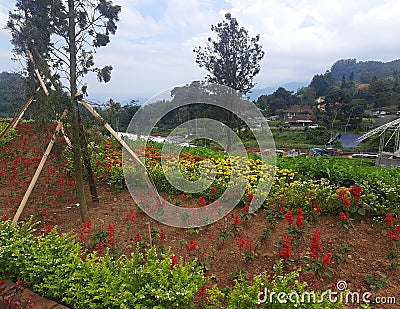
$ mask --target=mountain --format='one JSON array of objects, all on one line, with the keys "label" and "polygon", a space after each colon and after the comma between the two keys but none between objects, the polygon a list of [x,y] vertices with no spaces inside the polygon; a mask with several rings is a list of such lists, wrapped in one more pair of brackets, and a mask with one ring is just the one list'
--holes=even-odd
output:
[{"label": "mountain", "polygon": [[305,87],[310,83],[306,82],[290,82],[280,86],[269,87],[257,89],[253,89],[251,93],[247,95],[250,97],[248,98],[253,101],[258,99],[261,95],[266,95],[274,93],[278,88],[282,87],[289,91],[293,91],[296,92],[299,88],[304,87]]},{"label": "mountain", "polygon": [[344,74],[347,80],[353,72],[354,76],[354,79],[359,81],[363,83],[370,83],[374,76],[377,78],[384,78],[396,74],[400,74],[400,61],[399,59],[388,62],[374,61],[358,61],[355,59],[342,59],[335,62],[330,69],[333,79],[337,82],[342,80]]},{"label": "mountain", "polygon": [[25,100],[25,79],[21,75],[17,73],[1,72],[0,75],[0,117],[11,117],[15,115],[16,110],[22,106]]}]

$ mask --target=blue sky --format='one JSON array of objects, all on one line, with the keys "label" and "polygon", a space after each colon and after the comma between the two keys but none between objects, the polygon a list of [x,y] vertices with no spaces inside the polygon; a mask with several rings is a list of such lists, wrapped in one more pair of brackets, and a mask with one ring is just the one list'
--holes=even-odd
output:
[{"label": "blue sky", "polygon": [[[89,98],[102,101],[108,98],[124,101],[130,98],[149,97],[167,88],[203,78],[208,73],[195,64],[195,55],[192,51],[195,46],[204,45],[210,34],[211,25],[222,21],[225,13],[230,11],[238,20],[239,24],[249,30],[251,35],[261,34],[261,43],[266,54],[261,64],[261,72],[256,78],[256,88],[261,88],[281,85],[292,81],[309,82],[314,74],[325,72],[337,59],[348,58],[387,61],[400,58],[400,43],[397,32],[400,27],[400,0],[371,0],[367,1],[343,0],[320,1],[314,0],[141,0],[113,0],[123,7],[116,36],[112,37],[111,42],[107,47],[98,50],[96,57],[97,64],[112,64],[114,68],[111,82],[107,84],[98,84],[94,76],[87,76],[84,81],[89,84]],[[10,33],[1,28],[0,33],[0,71],[17,71],[21,69],[20,64],[11,61]],[[13,9],[15,1],[2,0],[0,4],[0,23],[3,27],[7,20],[8,12]]]}]

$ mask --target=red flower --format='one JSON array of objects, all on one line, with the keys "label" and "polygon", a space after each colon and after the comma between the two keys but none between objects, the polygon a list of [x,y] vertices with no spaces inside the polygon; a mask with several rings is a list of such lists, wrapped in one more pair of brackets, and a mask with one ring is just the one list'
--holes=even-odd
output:
[{"label": "red flower", "polygon": [[351,194],[356,198],[361,198],[362,194],[362,188],[359,186],[355,185],[350,188],[350,190]]},{"label": "red flower", "polygon": [[53,230],[53,226],[51,225],[48,225],[44,226],[44,231],[45,229],[44,233],[48,234],[49,233]]},{"label": "red flower", "polygon": [[186,195],[183,193],[179,195],[180,198],[182,202],[186,199]]},{"label": "red flower", "polygon": [[343,200],[344,203],[343,208],[346,209],[350,206],[350,200],[348,196],[346,195],[344,195]]},{"label": "red flower", "polygon": [[178,265],[179,265],[179,260],[177,256],[173,255],[171,257],[171,268],[173,268]]},{"label": "red flower", "polygon": [[290,226],[293,222],[293,215],[291,210],[288,210],[285,215],[284,221],[288,223]]},{"label": "red flower", "polygon": [[135,221],[137,217],[136,214],[130,213],[126,214],[125,215],[125,216],[128,220],[133,221]]},{"label": "red flower", "polygon": [[293,252],[292,251],[292,243],[294,240],[295,239],[286,234],[283,235],[284,238],[282,242],[281,243],[281,247],[277,253],[277,257],[281,257],[287,261],[290,258],[294,256]]},{"label": "red flower", "polygon": [[5,221],[9,219],[10,218],[6,215],[3,215],[2,217],[2,221]]},{"label": "red flower", "polygon": [[207,296],[206,287],[204,284],[199,290],[197,294],[199,297],[203,297]]},{"label": "red flower", "polygon": [[203,198],[205,197],[200,196],[198,199],[199,205],[202,206],[206,206],[207,205],[207,201]]},{"label": "red flower", "polygon": [[284,206],[280,205],[278,208],[278,211],[281,213],[283,213],[285,210]]},{"label": "red flower", "polygon": [[134,237],[134,239],[136,242],[140,242],[141,238],[141,236],[142,235],[138,234]]},{"label": "red flower", "polygon": [[96,165],[98,167],[102,165],[101,161],[99,160],[97,160]]},{"label": "red flower", "polygon": [[189,243],[190,244],[185,244],[185,248],[187,252],[191,251],[196,249],[196,244],[194,240],[190,240]]},{"label": "red flower", "polygon": [[244,250],[251,252],[255,250],[255,247],[253,242],[247,237],[239,237],[238,242],[237,240],[236,244],[239,250],[243,251]]},{"label": "red flower", "polygon": [[325,269],[327,268],[331,261],[332,254],[330,253],[329,253],[325,255],[322,260],[322,264]]},{"label": "red flower", "polygon": [[319,256],[320,252],[322,249],[320,235],[320,231],[318,230],[316,230],[313,235],[312,244],[311,242],[310,251],[310,256],[313,258],[317,259]]},{"label": "red flower", "polygon": [[343,199],[346,193],[346,191],[345,191],[341,188],[339,188],[338,197],[340,200],[344,200]]},{"label": "red flower", "polygon": [[160,240],[164,240],[165,238],[165,232],[161,229],[159,232],[159,234]]},{"label": "red flower", "polygon": [[213,235],[213,232],[212,232],[208,234],[207,237],[208,239],[212,239]]},{"label": "red flower", "polygon": [[350,218],[343,213],[345,212],[340,212],[340,219],[343,221],[345,221],[349,219]]},{"label": "red flower", "polygon": [[115,226],[111,225],[108,225],[107,230],[108,239],[107,241],[110,246],[113,246],[115,244],[114,241],[115,230]]},{"label": "red flower", "polygon": [[236,214],[234,217],[234,222],[233,223],[234,225],[238,225],[240,223],[241,219],[241,217]]},{"label": "red flower", "polygon": [[217,192],[215,188],[216,187],[212,187],[210,193],[210,197],[214,199],[217,197]]},{"label": "red flower", "polygon": [[247,215],[249,212],[249,205],[247,204],[242,208],[239,210],[243,211],[244,215]]},{"label": "red flower", "polygon": [[298,228],[302,228],[304,224],[304,216],[302,215],[297,215],[296,220],[296,225]]},{"label": "red flower", "polygon": [[253,192],[252,194],[251,192],[248,196],[250,202],[253,200],[254,196]]},{"label": "red flower", "polygon": [[385,217],[384,220],[388,225],[392,227],[393,226],[393,222],[397,220],[394,218],[392,213],[390,212],[388,212]]}]

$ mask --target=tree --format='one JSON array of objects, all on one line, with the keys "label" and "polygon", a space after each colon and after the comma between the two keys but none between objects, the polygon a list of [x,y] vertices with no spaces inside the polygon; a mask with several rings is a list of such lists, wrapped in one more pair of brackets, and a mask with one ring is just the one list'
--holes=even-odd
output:
[{"label": "tree", "polygon": [[[44,78],[52,84],[55,89],[59,91],[67,89],[70,96],[68,107],[71,113],[72,141],[77,195],[83,221],[88,220],[88,212],[84,193],[82,159],[82,146],[86,146],[84,138],[76,96],[80,79],[89,72],[96,72],[99,82],[108,82],[111,77],[112,66],[108,65],[102,68],[95,67],[94,54],[96,49],[107,45],[110,41],[110,36],[116,33],[117,28],[116,24],[121,7],[111,1],[103,0],[44,0],[40,1],[18,0],[16,4],[16,10],[10,14],[7,26],[12,34],[12,41],[15,53],[26,57],[26,49],[32,52],[35,63],[39,66]],[[32,62],[27,58],[27,70],[31,74]],[[66,86],[61,83],[62,78],[69,82]]]},{"label": "tree", "polygon": [[198,47],[194,49],[196,56],[196,62],[200,67],[204,67],[210,74],[206,78],[208,82],[215,83],[228,86],[245,94],[249,92],[255,85],[253,81],[254,76],[258,74],[260,70],[260,62],[264,55],[262,47],[259,43],[260,36],[250,37],[247,30],[239,25],[236,19],[232,17],[230,13],[226,13],[224,21],[216,25],[212,25],[211,29],[216,35],[215,39],[210,37],[205,47]]}]

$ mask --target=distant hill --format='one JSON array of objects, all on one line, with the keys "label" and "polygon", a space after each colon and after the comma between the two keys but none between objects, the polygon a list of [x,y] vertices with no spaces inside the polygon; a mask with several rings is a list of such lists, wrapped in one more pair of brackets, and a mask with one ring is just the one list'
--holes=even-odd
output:
[{"label": "distant hill", "polygon": [[0,117],[13,117],[16,111],[24,104],[25,96],[24,92],[25,88],[25,79],[21,75],[16,73],[2,72],[0,75]]},{"label": "distant hill", "polygon": [[400,74],[400,59],[394,60],[389,62],[373,61],[358,61],[358,63],[356,59],[342,59],[335,62],[332,66],[330,70],[332,74],[334,81],[341,81],[344,74],[347,80],[353,72],[354,76],[354,80],[357,80],[363,83],[370,83],[374,76],[377,78],[384,78],[396,74]]},{"label": "distant hill", "polygon": [[292,91],[296,92],[299,88],[307,86],[310,83],[300,82],[290,82],[280,86],[269,87],[257,89],[253,89],[251,93],[247,95],[250,97],[248,98],[253,101],[258,99],[261,95],[268,95],[273,93],[280,87],[282,87],[289,91]]}]

